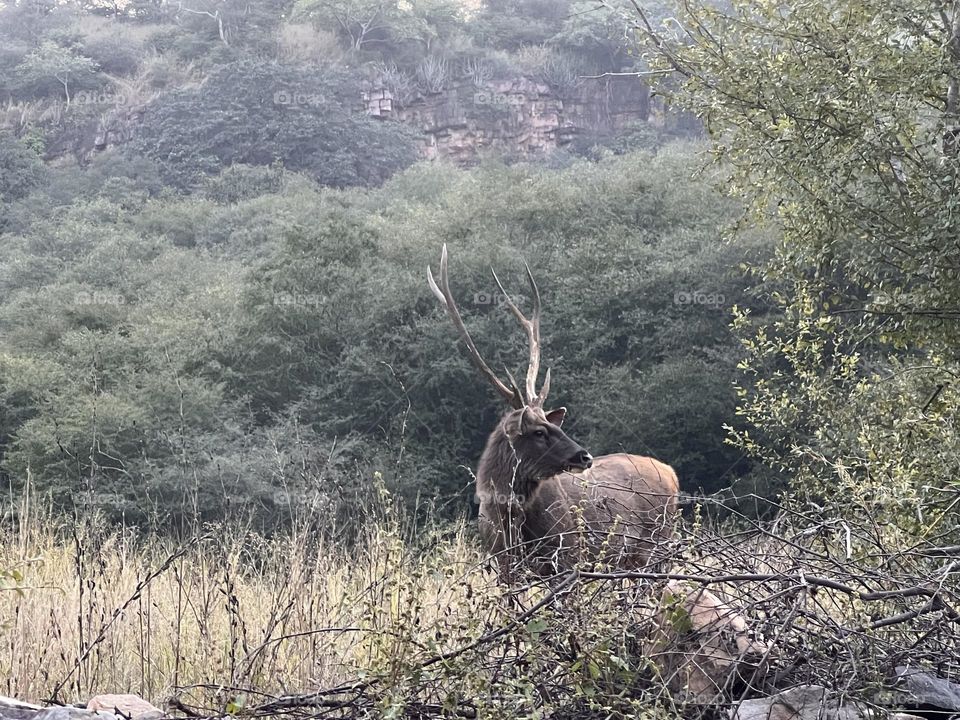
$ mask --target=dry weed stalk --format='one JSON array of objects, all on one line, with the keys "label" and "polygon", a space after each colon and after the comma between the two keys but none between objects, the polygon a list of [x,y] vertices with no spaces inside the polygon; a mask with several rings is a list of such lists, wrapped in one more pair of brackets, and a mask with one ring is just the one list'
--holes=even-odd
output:
[{"label": "dry weed stalk", "polygon": [[[463,524],[411,529],[386,512],[350,547],[306,528],[266,540],[241,527],[216,527],[185,544],[81,527],[70,544],[32,526],[0,543],[0,566],[32,557],[25,594],[0,593],[0,614],[10,625],[0,658],[5,693],[39,701],[53,695],[71,701],[104,691],[134,691],[157,702],[172,694],[174,706],[198,716],[291,714],[306,717],[502,717],[587,718],[661,715],[712,716],[722,704],[803,683],[817,684],[875,703],[894,666],[907,664],[931,667],[949,678],[960,676],[959,546],[926,542],[895,548],[871,526],[856,527],[783,508],[774,525],[744,519],[720,532],[712,523],[693,523],[677,541],[662,544],[652,565],[629,573],[595,565],[503,588]],[[731,636],[722,622],[712,635],[684,602],[684,594],[701,595],[709,590],[715,622],[727,613],[743,618]],[[684,656],[717,657],[724,674],[694,688]]]}]

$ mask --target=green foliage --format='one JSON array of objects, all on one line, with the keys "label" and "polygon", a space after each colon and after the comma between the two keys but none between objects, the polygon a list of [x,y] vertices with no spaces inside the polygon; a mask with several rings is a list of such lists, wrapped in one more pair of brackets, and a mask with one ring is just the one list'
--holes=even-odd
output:
[{"label": "green foliage", "polygon": [[668,144],[681,138],[680,134],[667,128],[658,127],[647,122],[638,121],[629,124],[613,132],[595,133],[585,133],[578,135],[568,147],[570,152],[578,156],[598,159],[608,153],[620,155],[638,150],[657,150]]},{"label": "green foliage", "polygon": [[[958,224],[957,83],[960,49],[955,44],[960,9],[943,10],[924,2],[835,1],[799,4],[786,14],[773,3],[742,0],[723,10],[705,3],[683,4],[676,21],[685,31],[683,42],[674,42],[671,28],[652,25],[648,34],[658,49],[660,67],[678,70],[686,82],[673,95],[707,121],[717,158],[729,171],[729,188],[746,202],[754,222],[779,227],[784,238],[767,274],[773,301],[785,310],[783,320],[756,329],[748,315],[739,320],[749,357],[741,411],[755,429],[734,435],[735,442],[795,477],[794,489],[834,503],[837,512],[890,520],[908,530],[933,532],[955,493],[960,450],[955,438],[956,312],[960,299],[960,276],[956,273]],[[940,508],[917,519],[924,496]]]},{"label": "green foliage", "polygon": [[[675,463],[691,486],[713,489],[724,482],[739,456],[715,434],[735,403],[731,385],[737,358],[729,337],[724,303],[748,301],[742,279],[721,243],[703,243],[701,233],[712,234],[729,211],[706,190],[664,195],[642,178],[669,175],[681,184],[690,167],[680,154],[666,155],[644,170],[650,156],[636,155],[621,163],[579,164],[561,174],[524,168],[491,168],[474,176],[449,178],[437,188],[431,173],[414,172],[392,181],[375,201],[329,205],[316,215],[308,231],[289,238],[277,257],[262,268],[262,287],[250,302],[263,313],[251,330],[242,378],[257,373],[251,385],[264,394],[258,401],[276,409],[284,397],[305,397],[304,411],[333,436],[373,427],[399,443],[405,431],[410,469],[429,491],[434,481],[450,491],[461,483],[441,469],[451,462],[449,443],[460,443],[459,457],[475,457],[498,411],[461,353],[451,354],[452,332],[443,316],[424,328],[422,315],[432,309],[423,287],[422,270],[445,240],[453,244],[463,307],[477,340],[495,362],[518,369],[526,352],[510,318],[488,299],[496,295],[487,274],[491,257],[503,258],[496,266],[516,266],[520,252],[543,279],[545,354],[554,368],[556,401],[574,408],[571,428],[597,451],[650,451]],[[683,304],[687,293],[714,294],[720,305]],[[276,357],[291,358],[290,370],[278,375],[274,366]],[[401,419],[408,402],[412,413],[400,427],[389,418]],[[694,451],[691,436],[713,438]],[[649,403],[651,395],[677,404]],[[459,388],[449,398],[442,387]]]},{"label": "green foliage", "polygon": [[452,0],[417,0],[413,2],[374,0],[297,0],[293,9],[293,18],[311,22],[318,28],[335,32],[345,50],[372,59],[391,59],[406,65],[412,65],[454,40],[462,27],[463,6]]},{"label": "green foliage", "polygon": [[518,1],[502,0],[486,0],[477,14],[471,19],[469,30],[479,43],[485,46],[514,51],[528,45],[536,45],[542,43],[559,32],[570,15],[571,3],[567,0],[522,0]]},{"label": "green foliage", "polygon": [[577,53],[584,64],[599,71],[615,71],[628,64],[630,46],[627,39],[627,16],[624,8],[618,8],[617,12],[612,11],[610,6],[593,2],[575,2],[570,5],[569,13],[559,30],[550,39],[550,44],[567,52]]},{"label": "green foliage", "polygon": [[[145,45],[135,39],[123,35],[105,34],[85,38],[82,44],[83,54],[90,58],[101,72],[116,76],[122,76],[136,71],[141,62],[146,50]],[[117,30],[108,26],[106,31]]]},{"label": "green foliage", "polygon": [[276,49],[276,34],[285,17],[289,16],[292,3],[288,0],[254,0],[237,5],[216,0],[199,0],[173,5],[145,0],[135,0],[125,5],[123,15],[127,28],[132,24],[161,28],[152,38],[158,50],[174,53],[180,60],[211,66],[235,61],[245,57],[269,57]]},{"label": "green foliage", "polygon": [[[471,13],[452,0],[387,3],[261,0],[235,7],[213,0],[171,6],[148,2],[75,11],[33,0],[0,10],[0,82],[18,138],[0,136],[0,233],[0,329],[6,341],[0,360],[2,465],[19,487],[28,474],[63,507],[88,503],[127,520],[169,522],[241,508],[269,523],[301,506],[341,513],[377,473],[409,502],[436,494],[460,508],[471,477],[452,468],[474,461],[501,409],[479,383],[423,283],[423,271],[445,241],[453,248],[466,317],[494,363],[518,370],[526,352],[509,316],[493,302],[488,266],[495,264],[522,295],[521,256],[544,281],[546,356],[554,366],[556,402],[571,405],[571,431],[595,451],[651,452],[676,464],[688,488],[716,489],[748,469],[720,431],[732,416],[734,368],[742,353],[727,332],[731,304],[751,307],[750,285],[738,263],[764,254],[765,241],[752,237],[733,250],[718,238],[737,210],[708,187],[716,178],[690,179],[697,163],[689,147],[666,148],[667,134],[647,127],[583,142],[549,166],[415,167],[418,137],[409,127],[368,117],[359,106],[358,92],[377,61],[405,96],[455,87],[469,97],[493,77],[527,74],[566,94],[577,88],[580,73],[630,64],[622,42],[623,16],[564,2],[486,3]],[[87,101],[109,82],[124,106]],[[123,146],[93,150],[108,128]],[[509,105],[489,105],[479,110],[508,118]],[[56,169],[43,168],[39,155],[63,159]]]},{"label": "green foliage", "polygon": [[25,56],[16,70],[20,88],[27,94],[51,94],[55,91],[62,93],[67,105],[71,103],[72,95],[78,88],[93,86],[96,80],[98,67],[94,61],[71,48],[62,46],[52,41],[45,41]]},{"label": "green foliage", "polygon": [[501,408],[471,366],[422,279],[444,241],[451,244],[455,290],[475,339],[493,365],[520,370],[527,352],[514,321],[497,303],[489,269],[492,264],[524,304],[520,257],[527,258],[540,282],[544,301],[544,358],[554,371],[554,402],[571,406],[570,431],[594,451],[651,452],[675,464],[689,489],[719,487],[744,470],[722,439],[736,400],[731,391],[738,351],[728,329],[730,304],[750,305],[749,283],[736,260],[765,253],[762,238],[733,248],[720,242],[717,229],[734,216],[735,206],[717,197],[708,178],[693,179],[694,149],[676,145],[655,156],[644,152],[574,164],[565,170],[492,164],[467,172],[441,164],[415,166],[374,192],[332,191],[279,168],[236,166],[210,178],[191,198],[163,195],[147,170],[120,156],[83,172],[61,171],[31,198],[42,209],[5,240],[0,258],[0,327],[8,341],[0,365],[6,471],[19,483],[30,468],[35,487],[67,506],[83,502],[129,520],[166,522],[245,509],[272,523],[298,506],[343,515],[376,472],[412,506],[420,496],[440,496],[448,513],[463,508],[472,478],[457,466],[474,463]]},{"label": "green foliage", "polygon": [[70,11],[52,0],[26,0],[16,3],[5,3],[0,12],[0,31],[6,38],[29,47],[37,45],[43,37],[66,26],[69,21]]},{"label": "green foliage", "polygon": [[0,92],[4,98],[8,98],[19,88],[19,79],[17,75],[17,69],[30,49],[26,43],[17,42],[12,40],[0,46]]},{"label": "green foliage", "polygon": [[47,176],[47,171],[39,156],[16,138],[7,133],[0,133],[0,203],[4,204],[23,198],[42,184]]},{"label": "green foliage", "polygon": [[354,111],[350,78],[328,69],[291,68],[267,62],[245,61],[224,66],[214,71],[200,87],[180,89],[161,96],[148,107],[139,132],[136,148],[162,165],[168,182],[181,189],[191,188],[205,176],[237,163],[268,166],[278,163],[289,169],[309,174],[322,184],[340,187],[352,185],[377,185],[393,173],[415,161],[414,133],[404,125],[379,121]]},{"label": "green foliage", "polygon": [[530,46],[521,49],[517,56],[518,67],[525,74],[549,86],[562,97],[567,97],[575,91],[581,82],[580,77],[583,73],[583,69],[575,57],[545,46]]},{"label": "green foliage", "polygon": [[226,169],[219,175],[210,178],[205,185],[203,195],[217,203],[234,203],[263,195],[279,193],[282,189],[285,178],[283,171],[275,167],[250,166],[237,164]]}]

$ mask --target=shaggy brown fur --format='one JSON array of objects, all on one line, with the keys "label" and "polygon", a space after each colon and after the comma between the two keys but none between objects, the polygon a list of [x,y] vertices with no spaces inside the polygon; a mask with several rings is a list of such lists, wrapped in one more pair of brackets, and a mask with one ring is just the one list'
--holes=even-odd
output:
[{"label": "shaggy brown fur", "polygon": [[[671,536],[677,507],[678,479],[672,468],[652,458],[626,454],[607,455],[592,460],[592,466],[582,469],[574,467],[570,460],[582,448],[546,418],[551,416],[533,407],[507,412],[488,440],[477,472],[477,497],[480,507],[480,535],[487,550],[499,558],[503,570],[522,558],[541,574],[552,574],[584,560],[601,560],[621,570],[646,565],[655,543]],[[529,442],[531,432],[547,430],[551,442],[546,452]]]},{"label": "shaggy brown fur", "polygon": [[505,414],[488,440],[477,474],[477,497],[480,507],[480,533],[487,550],[498,557],[502,572],[511,573],[520,559],[525,559],[540,573],[551,574],[587,559],[599,560],[623,569],[647,564],[654,544],[671,535],[677,504],[678,483],[674,470],[653,458],[624,454],[594,458],[560,429],[566,410],[543,411],[550,385],[550,371],[548,367],[539,391],[541,301],[536,282],[528,265],[525,270],[532,294],[533,315],[528,319],[511,299],[494,272],[493,276],[506,304],[528,337],[529,357],[524,391],[511,375],[509,385],[500,380],[483,359],[464,324],[449,285],[447,245],[442,246],[439,283],[428,266],[428,285],[449,315],[476,368],[514,409]]}]

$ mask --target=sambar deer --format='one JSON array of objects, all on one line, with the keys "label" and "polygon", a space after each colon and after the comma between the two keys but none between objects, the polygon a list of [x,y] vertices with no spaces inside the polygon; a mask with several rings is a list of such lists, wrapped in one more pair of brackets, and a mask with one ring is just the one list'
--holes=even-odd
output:
[{"label": "sambar deer", "polygon": [[540,575],[550,575],[586,560],[601,561],[620,570],[645,566],[656,543],[671,536],[677,506],[678,480],[673,468],[653,458],[622,453],[594,457],[561,429],[567,408],[543,410],[550,385],[550,369],[546,371],[540,391],[536,390],[540,365],[540,295],[529,266],[525,266],[532,293],[533,315],[528,320],[505,291],[494,271],[492,275],[509,308],[525,331],[530,346],[524,395],[508,370],[509,386],[501,381],[482,358],[464,324],[449,286],[447,249],[444,244],[441,257],[439,283],[428,266],[429,286],[445,308],[469,353],[473,364],[511,406],[489,437],[476,473],[476,497],[479,504],[479,531],[486,550],[498,558],[502,573],[509,577],[521,552],[527,563]]}]

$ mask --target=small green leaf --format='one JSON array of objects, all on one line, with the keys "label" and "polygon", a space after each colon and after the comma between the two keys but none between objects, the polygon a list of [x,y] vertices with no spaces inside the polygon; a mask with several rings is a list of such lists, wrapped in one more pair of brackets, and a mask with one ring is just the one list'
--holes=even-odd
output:
[{"label": "small green leaf", "polygon": [[537,640],[540,634],[547,629],[547,624],[545,620],[541,619],[530,620],[526,625],[526,630],[533,640]]},{"label": "small green leaf", "polygon": [[236,696],[226,704],[226,713],[229,715],[235,715],[242,712],[246,705],[246,696],[241,694]]}]

